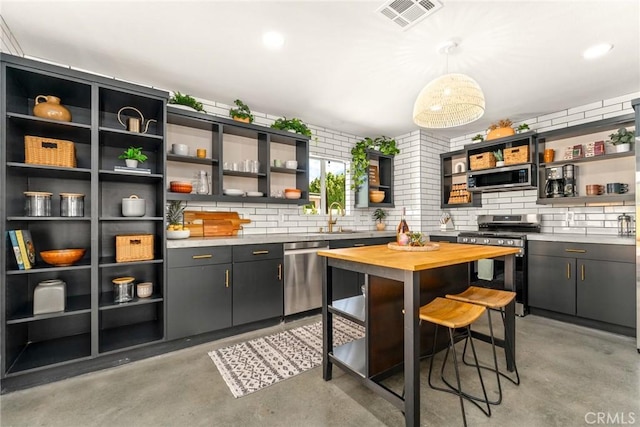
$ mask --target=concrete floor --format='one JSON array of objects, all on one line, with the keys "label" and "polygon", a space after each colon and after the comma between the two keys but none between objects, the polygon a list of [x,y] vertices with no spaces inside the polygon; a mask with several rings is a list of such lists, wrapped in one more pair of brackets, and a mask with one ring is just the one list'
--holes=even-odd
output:
[{"label": "concrete floor", "polygon": [[[400,411],[362,386],[350,376],[334,366],[334,379],[328,383],[322,380],[320,366],[263,390],[238,399],[233,397],[207,353],[213,349],[317,320],[317,316],[205,344],[126,365],[0,396],[2,426],[294,426],[404,426],[404,418]],[[580,426],[597,424],[598,417],[610,416],[608,424],[640,425],[640,356],[636,350],[635,339],[597,331],[530,315],[517,320],[518,364],[522,380],[520,388],[503,380],[504,402],[494,408],[492,417],[488,418],[472,405],[466,405],[468,423],[472,426]],[[457,426],[462,424],[457,396],[429,389],[426,380],[428,359],[422,362],[422,425]],[[387,381],[394,389],[402,388],[400,375]],[[485,379],[493,396],[497,388],[487,372]],[[482,356],[489,356],[488,346],[480,343]]]}]

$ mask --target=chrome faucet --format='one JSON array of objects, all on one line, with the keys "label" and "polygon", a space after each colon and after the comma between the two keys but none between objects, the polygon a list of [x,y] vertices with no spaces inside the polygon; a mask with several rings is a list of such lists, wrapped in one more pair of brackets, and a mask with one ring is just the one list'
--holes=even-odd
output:
[{"label": "chrome faucet", "polygon": [[329,211],[328,227],[328,231],[329,233],[333,232],[333,225],[335,225],[337,221],[337,218],[334,219],[332,216],[332,209],[335,204],[339,207],[339,213],[340,217],[345,215],[345,211],[343,207],[341,206],[339,202],[332,202],[328,209]]}]

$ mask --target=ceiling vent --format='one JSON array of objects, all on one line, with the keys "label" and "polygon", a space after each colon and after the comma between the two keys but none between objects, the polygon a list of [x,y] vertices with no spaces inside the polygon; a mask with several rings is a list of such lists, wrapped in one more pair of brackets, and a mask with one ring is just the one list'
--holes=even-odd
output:
[{"label": "ceiling vent", "polygon": [[440,9],[442,5],[438,0],[389,0],[382,5],[377,11],[384,17],[390,20],[403,30],[407,30],[428,16]]}]

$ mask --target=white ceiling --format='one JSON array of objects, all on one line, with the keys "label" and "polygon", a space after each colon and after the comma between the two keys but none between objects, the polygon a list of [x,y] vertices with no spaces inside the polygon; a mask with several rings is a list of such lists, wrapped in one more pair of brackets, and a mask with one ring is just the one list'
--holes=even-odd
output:
[{"label": "white ceiling", "polygon": [[[473,133],[502,118],[521,120],[575,106],[640,91],[640,2],[636,0],[477,1],[441,0],[443,8],[405,32],[375,12],[383,1],[53,1],[1,0],[0,12],[26,54],[119,78],[229,104],[239,97],[255,111],[300,118],[306,122],[363,136],[398,135],[417,129],[411,118],[414,100],[424,85],[446,71],[446,57],[436,51],[441,43],[452,38],[460,44],[456,52],[449,55],[448,71],[469,74],[483,87],[486,100],[485,116],[473,124],[434,133],[449,137]],[[588,62],[580,56],[584,49],[603,40],[614,44],[614,49],[603,59]],[[277,30],[286,36],[285,46],[279,51],[269,51],[262,46],[261,37],[266,30]]]}]

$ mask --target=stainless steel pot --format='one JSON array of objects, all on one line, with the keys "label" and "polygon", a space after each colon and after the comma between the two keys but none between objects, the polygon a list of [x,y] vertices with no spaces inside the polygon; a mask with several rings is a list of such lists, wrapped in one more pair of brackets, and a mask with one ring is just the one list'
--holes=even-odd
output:
[{"label": "stainless steel pot", "polygon": [[25,201],[25,216],[42,217],[51,216],[51,199],[52,193],[46,192],[25,191],[24,194],[26,198]]},{"label": "stainless steel pot", "polygon": [[136,195],[131,195],[130,197],[122,199],[122,215],[126,217],[140,217],[145,215],[145,200],[140,198]]}]

